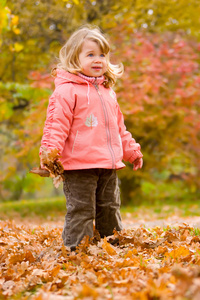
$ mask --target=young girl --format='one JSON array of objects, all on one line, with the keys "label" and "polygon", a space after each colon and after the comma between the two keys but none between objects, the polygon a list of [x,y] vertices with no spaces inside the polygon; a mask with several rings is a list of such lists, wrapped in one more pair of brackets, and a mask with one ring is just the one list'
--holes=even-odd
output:
[{"label": "young girl", "polygon": [[143,162],[140,146],[126,129],[123,117],[116,99],[115,93],[111,87],[115,82],[117,78],[123,74],[123,65],[112,65],[109,60],[109,43],[99,29],[95,27],[84,26],[73,33],[67,42],[60,51],[60,61],[56,69],[55,90],[50,98],[41,146],[50,150],[57,148],[61,156],[61,162],[64,168],[64,182],[63,187],[67,205],[67,211],[62,236],[65,245],[74,250],[81,241],[85,235],[93,237],[93,222],[95,218],[95,226],[101,237],[112,235],[114,229],[121,231],[122,227],[120,212],[120,195],[116,170],[124,167],[123,159],[134,164],[133,170],[141,169]]}]

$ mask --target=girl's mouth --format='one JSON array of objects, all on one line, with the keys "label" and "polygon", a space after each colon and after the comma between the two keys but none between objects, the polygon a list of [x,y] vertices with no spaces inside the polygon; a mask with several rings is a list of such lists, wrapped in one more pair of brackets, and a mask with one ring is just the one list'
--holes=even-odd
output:
[{"label": "girl's mouth", "polygon": [[101,67],[92,67],[92,69],[99,70],[101,70]]}]

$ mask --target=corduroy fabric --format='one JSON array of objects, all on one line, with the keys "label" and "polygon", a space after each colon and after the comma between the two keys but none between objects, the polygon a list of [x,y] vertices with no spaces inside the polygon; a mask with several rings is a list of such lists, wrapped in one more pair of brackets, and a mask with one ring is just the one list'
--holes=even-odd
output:
[{"label": "corduroy fabric", "polygon": [[95,219],[95,227],[99,232],[101,237],[112,235],[114,229],[119,231],[122,230],[122,225],[120,213],[120,193],[118,183],[118,178],[115,170],[102,169],[96,168],[97,169],[83,170],[77,170],[65,171],[64,174],[65,178],[63,188],[66,200],[67,213],[65,217],[65,221],[62,236],[65,246],[69,247],[73,250],[81,241],[85,235],[93,238],[93,222]]}]

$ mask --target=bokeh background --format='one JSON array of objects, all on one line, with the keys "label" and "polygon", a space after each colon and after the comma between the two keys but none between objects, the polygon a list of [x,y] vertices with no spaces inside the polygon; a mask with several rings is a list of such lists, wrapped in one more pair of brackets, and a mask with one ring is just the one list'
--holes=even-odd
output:
[{"label": "bokeh background", "polygon": [[200,0],[194,0],[128,0],[103,0],[99,1],[85,0],[0,0],[0,201],[53,197],[62,193],[61,189],[54,189],[51,179],[41,178],[29,173],[30,169],[39,166],[39,158],[38,154],[49,96],[54,88],[53,79],[50,75],[52,68],[56,65],[59,50],[73,31],[83,24],[97,24],[107,36],[112,46],[111,62],[116,63],[123,62],[125,69],[124,75],[117,83],[115,87],[119,102],[124,115],[127,128],[141,145],[144,156],[144,168],[136,172],[132,172],[132,165],[128,164],[126,168],[118,172],[123,205],[138,204],[143,202],[156,203],[163,203],[168,201],[179,202],[186,199],[192,201],[199,198],[200,192],[200,70]]}]

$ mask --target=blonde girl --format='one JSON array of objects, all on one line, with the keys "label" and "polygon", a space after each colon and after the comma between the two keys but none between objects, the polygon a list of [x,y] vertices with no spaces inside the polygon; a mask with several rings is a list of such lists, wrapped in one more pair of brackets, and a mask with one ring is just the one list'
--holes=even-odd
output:
[{"label": "blonde girl", "polygon": [[50,150],[56,148],[61,156],[61,162],[64,168],[64,177],[63,188],[67,205],[67,211],[62,235],[64,244],[74,251],[85,235],[93,237],[93,223],[95,219],[95,226],[101,237],[112,235],[114,229],[121,231],[122,227],[120,212],[120,195],[116,171],[124,167],[123,160],[133,163],[133,171],[142,167],[142,154],[140,150],[140,146],[126,129],[123,116],[120,110],[115,93],[112,88],[117,78],[123,74],[123,65],[112,65],[109,59],[110,47],[107,40],[98,27],[84,26],[74,32],[60,51],[60,60],[53,72],[55,79],[55,89],[50,98],[41,146]]}]

